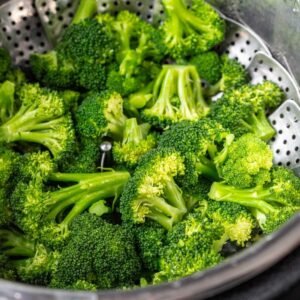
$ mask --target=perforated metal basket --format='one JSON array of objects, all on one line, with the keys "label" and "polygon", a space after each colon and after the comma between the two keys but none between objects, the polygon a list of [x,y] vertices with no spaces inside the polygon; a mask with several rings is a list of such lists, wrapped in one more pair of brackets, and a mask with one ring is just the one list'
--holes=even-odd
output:
[{"label": "perforated metal basket", "polygon": [[[278,133],[270,144],[275,155],[275,163],[291,168],[300,176],[300,98],[299,89],[293,73],[300,76],[300,68],[294,64],[295,60],[300,59],[299,49],[286,42],[286,36],[292,36],[296,32],[300,37],[299,7],[294,5],[299,1],[281,0],[225,0],[211,0],[210,2],[220,11],[234,18],[229,18],[223,15],[227,22],[227,36],[220,49],[231,57],[237,60],[247,68],[252,78],[252,83],[256,84],[268,79],[277,83],[286,92],[286,102],[268,117]],[[0,280],[0,300],[13,299],[108,299],[141,299],[145,300],[172,299],[205,298],[237,284],[261,272],[276,262],[300,244],[300,215],[297,215],[279,231],[267,237],[246,250],[213,269],[197,273],[189,277],[176,282],[129,291],[112,291],[93,293],[77,293],[33,287],[15,283],[11,283]],[[16,65],[27,68],[29,55],[34,52],[45,52],[52,48],[73,17],[79,0],[16,0],[6,1],[0,0],[0,43],[10,51]],[[134,11],[146,20],[157,24],[163,20],[164,14],[163,7],[159,0],[98,0],[98,12],[116,12],[123,9]],[[280,8],[281,14],[285,12],[285,18],[280,17],[276,25],[272,24],[273,20],[266,18],[263,12],[268,12],[275,18]],[[243,20],[247,20],[255,28],[255,32],[247,26]],[[271,48],[267,46],[267,42],[271,44]]]}]

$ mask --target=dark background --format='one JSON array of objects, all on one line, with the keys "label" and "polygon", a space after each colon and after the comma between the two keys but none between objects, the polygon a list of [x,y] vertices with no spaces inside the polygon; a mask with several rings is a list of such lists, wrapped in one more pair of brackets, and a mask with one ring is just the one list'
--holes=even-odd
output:
[{"label": "dark background", "polygon": [[247,282],[235,288],[216,297],[210,298],[210,300],[286,300],[300,300],[300,248],[299,248],[267,271]]}]

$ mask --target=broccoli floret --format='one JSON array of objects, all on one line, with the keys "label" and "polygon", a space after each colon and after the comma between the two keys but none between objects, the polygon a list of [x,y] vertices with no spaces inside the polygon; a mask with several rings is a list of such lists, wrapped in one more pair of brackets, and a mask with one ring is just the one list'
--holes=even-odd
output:
[{"label": "broccoli floret", "polygon": [[202,212],[197,210],[188,215],[186,219],[173,227],[173,229],[169,232],[165,243],[160,252],[160,271],[154,275],[154,284],[166,281],[172,281],[189,275],[193,273],[213,266],[221,262],[223,258],[219,253],[221,249],[219,240],[220,241],[225,233],[221,223],[213,222],[204,216]]},{"label": "broccoli floret", "polygon": [[197,184],[199,175],[201,175],[213,180],[219,180],[219,177],[215,161],[226,155],[228,146],[233,141],[233,136],[218,123],[212,120],[206,118],[195,122],[188,122],[190,121],[181,122],[173,126],[162,135],[159,142],[159,147],[174,147],[184,158],[184,163],[186,167],[185,177],[181,180],[183,185],[188,187]]},{"label": "broccoli floret", "polygon": [[3,48],[0,48],[0,82],[2,82],[6,79],[7,75],[11,69],[12,65],[11,57],[10,56],[7,50]]},{"label": "broccoli floret", "polygon": [[6,80],[7,80],[15,84],[15,90],[18,91],[20,87],[21,88],[23,84],[27,83],[27,79],[25,73],[21,70],[18,68],[12,68],[8,74],[7,73]]},{"label": "broccoli floret", "polygon": [[218,54],[214,51],[210,51],[193,57],[190,61],[190,64],[195,65],[200,76],[200,78],[210,84],[215,84],[221,79],[222,75],[222,65],[221,60]]},{"label": "broccoli floret", "polygon": [[123,99],[118,93],[106,91],[102,93],[93,93],[88,95],[83,101],[79,107],[76,114],[77,126],[79,134],[83,137],[96,139],[106,135],[110,136],[117,140],[122,139],[124,127],[126,119],[123,113]]},{"label": "broccoli floret", "polygon": [[66,60],[64,57],[53,50],[45,54],[35,53],[30,56],[30,63],[33,73],[38,81],[44,85],[52,88],[59,89],[77,88],[76,81],[77,83],[77,76],[74,64],[70,61]]},{"label": "broccoli floret", "polygon": [[259,185],[263,185],[271,180],[270,171],[273,165],[273,153],[268,145],[252,134],[246,134],[235,141],[228,147],[228,151],[225,160],[221,161],[218,161],[220,175],[228,185],[232,185],[238,188],[250,188]]},{"label": "broccoli floret", "polygon": [[222,239],[224,241],[229,240],[236,243],[240,246],[245,246],[245,243],[251,239],[253,230],[257,227],[257,223],[251,212],[244,207],[238,204],[229,202],[219,202],[210,200],[206,201],[206,205],[205,212],[207,216],[215,222],[219,222],[224,228],[225,233]]},{"label": "broccoli floret", "polygon": [[42,145],[50,150],[55,159],[60,159],[72,149],[74,140],[74,132],[71,117],[65,114],[64,104],[63,101],[56,92],[41,88],[37,85],[31,84],[26,84],[20,91],[19,96],[22,102],[22,105],[15,115],[0,127],[0,142],[5,143],[20,142],[20,141],[37,143]]},{"label": "broccoli floret", "polygon": [[231,89],[238,88],[244,85],[248,82],[249,76],[246,69],[237,61],[233,59],[231,59],[226,55],[221,56],[221,78],[216,84],[212,85],[205,90],[205,94],[209,96],[213,96],[220,92],[223,92]]},{"label": "broccoli floret", "polygon": [[36,178],[28,183],[19,182],[12,196],[11,201],[15,222],[25,233],[34,238],[38,238],[46,245],[58,248],[64,244],[69,234],[69,225],[75,217],[100,200],[117,197],[122,191],[123,187],[131,175],[127,172],[119,172],[110,171],[102,173],[87,174],[73,173],[52,173],[48,181],[53,183],[70,184],[68,186],[50,190],[46,190],[41,178]]},{"label": "broccoli floret", "polygon": [[139,254],[142,260],[144,269],[149,272],[159,272],[159,262],[160,252],[166,238],[166,234],[167,232],[165,228],[153,221],[150,220],[145,223],[133,226],[130,228],[134,233],[137,243]]},{"label": "broccoli floret", "polygon": [[59,253],[55,251],[49,251],[44,245],[35,243],[21,233],[15,231],[0,229],[0,252],[8,257],[15,270],[18,277],[22,282],[37,285],[48,285],[50,282],[52,272],[56,269],[56,266],[59,255]]},{"label": "broccoli floret", "polygon": [[169,50],[171,56],[176,59],[196,55],[208,51],[223,41],[225,32],[225,22],[212,7],[203,0],[194,0],[190,9],[185,0],[163,0],[163,4],[165,8],[167,17],[161,28],[164,33],[165,38],[165,42]]},{"label": "broccoli floret", "polygon": [[160,149],[152,150],[142,157],[134,174],[126,186],[120,201],[120,210],[124,223],[134,224],[144,223],[148,218],[157,222],[167,229],[170,230],[174,224],[180,221],[187,211],[186,204],[182,196],[182,192],[175,181],[176,176],[180,176],[184,174],[185,170],[183,159],[179,153],[172,149]]},{"label": "broccoli floret", "polygon": [[13,174],[17,167],[19,160],[20,156],[15,152],[12,150],[8,148],[2,147],[0,145],[0,188],[7,188],[7,186]]},{"label": "broccoli floret", "polygon": [[220,99],[212,104],[211,117],[222,124],[226,128],[230,130],[237,138],[247,133],[252,133],[266,142],[273,137],[276,133],[275,129],[271,125],[268,120],[266,114],[268,108],[273,108],[276,102],[278,104],[282,102],[284,98],[284,94],[276,84],[266,81],[264,83],[254,86],[246,85],[238,89],[229,91]]},{"label": "broccoli floret", "polygon": [[135,167],[141,157],[155,147],[157,143],[157,139],[155,134],[149,132],[150,128],[150,124],[143,124],[139,125],[136,119],[132,118],[125,121],[124,133],[122,141],[114,144],[113,151],[114,160],[121,165],[125,165],[127,168],[131,169]]},{"label": "broccoli floret", "polygon": [[300,204],[300,179],[294,175],[293,171],[281,167],[277,167],[273,169],[271,176],[271,182],[263,186],[257,186],[253,188],[245,189],[241,189],[222,183],[213,182],[209,195],[212,200],[233,202],[247,207],[252,209],[264,233],[269,233],[277,229],[282,224],[288,220],[295,212],[299,210]]},{"label": "broccoli floret", "polygon": [[200,79],[197,71],[194,66],[165,65],[156,80],[153,91],[153,99],[148,106],[150,107],[144,109],[141,116],[148,122],[156,126],[164,128],[169,125],[185,120],[197,120],[207,115],[209,111],[209,106],[205,101],[202,94],[202,89]]},{"label": "broccoli floret", "polygon": [[80,93],[76,91],[68,90],[63,90],[65,91],[60,91],[58,92],[59,96],[63,99],[65,106],[65,110],[70,112],[73,114],[75,114],[77,110],[79,105]]},{"label": "broccoli floret", "polygon": [[128,287],[134,284],[134,281],[139,278],[141,270],[141,262],[135,250],[133,234],[119,225],[108,224],[100,218],[94,215],[86,213],[76,218],[71,225],[71,233],[69,241],[62,251],[58,264],[57,270],[54,274],[52,284],[56,287],[64,288],[73,285],[79,281],[84,281],[95,286],[99,289],[118,288]]},{"label": "broccoli floret", "polygon": [[0,85],[0,123],[4,123],[10,119],[13,115],[15,111],[15,103],[14,99],[15,91],[15,84],[10,81],[6,81]]},{"label": "broccoli floret", "polygon": [[1,253],[1,250],[0,252],[0,278],[3,279],[11,281],[16,281],[17,279],[17,275],[15,269],[15,268],[7,256]]}]

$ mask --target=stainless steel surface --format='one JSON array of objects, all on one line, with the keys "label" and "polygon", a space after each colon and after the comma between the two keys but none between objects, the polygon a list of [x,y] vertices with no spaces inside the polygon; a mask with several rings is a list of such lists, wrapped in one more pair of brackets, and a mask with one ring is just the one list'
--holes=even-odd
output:
[{"label": "stainless steel surface", "polygon": [[[295,101],[299,102],[298,86],[291,75],[272,59],[264,40],[271,46],[272,54],[289,70],[300,80],[300,68],[298,64],[300,57],[299,47],[300,43],[299,1],[289,0],[209,0],[212,4],[225,14],[243,23],[247,23],[254,31],[247,26],[228,19],[228,31],[226,40],[222,47],[223,51],[227,51],[231,58],[235,58],[249,68],[254,83],[260,82],[266,78],[277,82],[286,92],[288,100],[274,113],[269,117],[278,133],[276,139],[270,143],[276,154],[275,162],[280,163],[299,171],[299,163],[300,134],[299,125],[300,111]],[[13,299],[35,300],[40,299],[98,299],[109,300],[116,299],[129,300],[133,299],[154,300],[162,299],[166,300],[186,299],[193,298],[202,299],[215,294],[239,283],[255,275],[271,266],[300,244],[300,215],[298,215],[280,230],[258,242],[252,247],[235,256],[215,268],[206,271],[200,272],[176,282],[130,291],[113,291],[94,293],[77,293],[39,288],[0,280],[0,300]],[[22,0],[0,1],[0,38],[4,46],[8,48],[13,56],[16,64],[26,66],[30,53],[47,51],[60,35],[73,16],[78,0],[35,0],[36,9],[32,1]],[[135,11],[147,20],[158,23],[163,19],[163,11],[160,1],[142,0],[98,0],[99,12],[110,11],[114,12],[124,8]]]},{"label": "stainless steel surface", "polygon": [[30,0],[12,0],[2,5],[0,9],[0,38],[3,46],[9,49],[16,65],[24,66],[28,66],[28,60],[31,53],[36,52],[43,52],[48,50],[50,46],[41,26],[41,22],[39,18],[33,2]]}]

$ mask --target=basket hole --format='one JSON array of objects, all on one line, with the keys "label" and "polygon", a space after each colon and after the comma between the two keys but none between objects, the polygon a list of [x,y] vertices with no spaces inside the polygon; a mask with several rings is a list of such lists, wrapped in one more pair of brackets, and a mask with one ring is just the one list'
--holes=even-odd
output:
[{"label": "basket hole", "polygon": [[248,60],[251,61],[252,60],[252,56],[251,58],[250,56]]},{"label": "basket hole", "polygon": [[272,124],[275,125],[276,125],[277,121],[276,123],[276,120],[272,120]]},{"label": "basket hole", "polygon": [[230,43],[233,47],[235,44],[235,42],[233,41]]},{"label": "basket hole", "polygon": [[40,42],[40,46],[43,47],[45,47],[45,43],[44,42]]},{"label": "basket hole", "polygon": [[239,38],[240,36],[239,32],[238,34],[237,32],[235,35],[236,38]]},{"label": "basket hole", "polygon": [[231,52],[228,50],[226,50],[225,53],[228,54]]},{"label": "basket hole", "polygon": [[19,47],[19,44],[18,43],[14,43],[14,47],[17,48]]},{"label": "basket hole", "polygon": [[36,34],[37,37],[41,37],[42,35],[42,34],[39,30]]},{"label": "basket hole", "polygon": [[103,2],[105,3],[102,3],[102,7],[106,8],[107,4],[108,3]]},{"label": "basket hole", "polygon": [[281,113],[280,116],[280,118],[284,118],[284,114]]},{"label": "basket hole", "polygon": [[62,15],[58,17],[59,22],[60,21],[63,21],[64,19]]},{"label": "basket hole", "polygon": [[296,139],[296,135],[292,135],[292,139],[295,140]]},{"label": "basket hole", "polygon": [[116,6],[118,6],[118,2],[116,1],[115,1],[112,3]]},{"label": "basket hole", "polygon": [[258,72],[258,68],[256,68],[255,67],[254,72]]},{"label": "basket hole", "polygon": [[279,130],[278,133],[281,134],[284,132],[281,130]]},{"label": "basket hole", "polygon": [[286,109],[289,113],[290,110],[290,107],[288,106],[287,105]]},{"label": "basket hole", "polygon": [[28,48],[31,52],[32,51],[34,50],[34,47],[35,46],[32,45],[28,46]]},{"label": "basket hole", "polygon": [[291,164],[291,162],[287,162],[286,165],[288,168]]},{"label": "basket hole", "polygon": [[287,144],[287,140],[284,140],[283,143],[285,146]]},{"label": "basket hole", "polygon": [[19,9],[21,11],[25,8],[22,6],[20,6]]},{"label": "basket hole", "polygon": [[280,150],[278,148],[276,151],[277,154],[280,154]]},{"label": "basket hole", "polygon": [[72,2],[69,2],[67,5],[68,8],[71,8],[72,6]]},{"label": "basket hole", "polygon": [[255,48],[254,53],[257,53],[258,51],[258,49],[256,49]]},{"label": "basket hole", "polygon": [[282,166],[282,162],[278,162],[278,166]]},{"label": "basket hole", "polygon": [[74,13],[72,12],[70,12],[68,16],[70,17],[68,18],[73,18],[74,17]]},{"label": "basket hole", "polygon": [[296,148],[295,146],[295,150],[297,153],[299,149],[298,145]]},{"label": "basket hole", "polygon": [[126,1],[125,3],[126,5],[130,5],[130,1]]},{"label": "basket hole", "polygon": [[267,76],[265,74],[263,77],[264,80],[267,80]]},{"label": "basket hole", "polygon": [[9,11],[8,14],[9,17],[13,14]]},{"label": "basket hole", "polygon": [[17,30],[16,33],[17,35],[21,35],[21,31],[19,30]]},{"label": "basket hole", "polygon": [[298,159],[300,158],[296,159],[295,163],[296,161],[296,164],[299,164],[300,163],[300,159]]},{"label": "basket hole", "polygon": [[244,53],[244,49],[241,49],[240,52],[243,53]]},{"label": "basket hole", "polygon": [[29,31],[31,28],[31,26],[30,25],[26,25],[25,28],[25,29]]},{"label": "basket hole", "polygon": [[289,156],[291,152],[289,150],[288,152],[287,150],[286,155]]},{"label": "basket hole", "polygon": [[268,71],[273,72],[273,68],[272,67],[268,69],[270,70]]},{"label": "basket hole", "polygon": [[10,42],[12,39],[12,37],[11,36],[7,36],[7,38]]},{"label": "basket hole", "polygon": [[19,54],[21,57],[24,56],[24,52],[23,51],[19,51]]},{"label": "basket hole", "polygon": [[248,45],[252,44],[251,43],[250,40],[247,40],[246,43]]},{"label": "basket hole", "polygon": [[288,86],[285,90],[286,92],[290,92],[288,91],[290,90]]},{"label": "basket hole", "polygon": [[282,77],[278,77],[278,81],[282,82],[280,81],[282,81]]},{"label": "basket hole", "polygon": [[149,9],[152,10],[153,10],[154,6],[153,8],[153,5],[149,5]]}]

